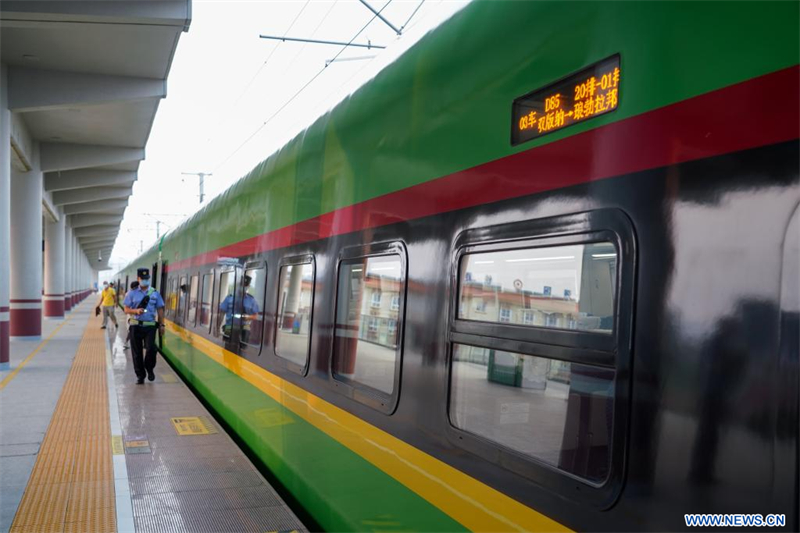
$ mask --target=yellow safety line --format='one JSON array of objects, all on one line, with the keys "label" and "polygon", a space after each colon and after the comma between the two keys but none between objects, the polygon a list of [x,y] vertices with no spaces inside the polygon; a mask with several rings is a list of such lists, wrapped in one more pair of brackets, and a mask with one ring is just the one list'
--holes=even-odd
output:
[{"label": "yellow safety line", "polygon": [[104,332],[98,328],[100,321],[99,317],[91,317],[85,331],[41,446],[27,486],[9,533],[46,532],[87,533],[116,531],[115,493],[108,400],[107,375]]},{"label": "yellow safety line", "polygon": [[527,506],[354,415],[291,383],[255,364],[167,320],[171,330],[196,349],[251,384],[294,413],[330,436],[422,497],[471,531],[533,531],[568,532],[570,529],[540,512]]},{"label": "yellow safety line", "polygon": [[56,335],[56,334],[70,319],[72,317],[66,317],[62,323],[57,326],[55,330],[34,349],[13,371],[0,382],[0,390],[2,390],[17,374],[21,369]]}]

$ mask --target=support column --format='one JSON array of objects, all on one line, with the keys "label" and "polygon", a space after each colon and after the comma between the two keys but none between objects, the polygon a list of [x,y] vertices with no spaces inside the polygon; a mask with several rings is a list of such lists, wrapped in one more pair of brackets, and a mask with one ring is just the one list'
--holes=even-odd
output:
[{"label": "support column", "polygon": [[79,247],[79,243],[73,232],[72,245],[72,255],[70,259],[72,266],[72,270],[73,290],[71,296],[72,306],[74,307],[78,304],[77,296],[79,288],[78,261],[77,260]]},{"label": "support column", "polygon": [[65,311],[70,311],[72,308],[72,299],[71,297],[73,288],[72,275],[72,266],[71,262],[72,252],[72,229],[69,224],[65,224],[65,236],[64,241],[65,245],[64,264],[65,279],[64,302]]},{"label": "support column", "polygon": [[9,313],[10,287],[10,180],[11,163],[10,126],[11,114],[8,108],[8,100],[7,87],[8,73],[6,65],[0,65],[0,371],[9,369],[10,347],[9,337],[10,333]]},{"label": "support column", "polygon": [[48,222],[45,227],[45,247],[44,276],[45,280],[44,295],[44,316],[48,318],[63,318],[65,314],[64,303],[64,281],[65,277],[64,250],[65,216],[62,214],[57,222]]},{"label": "support column", "polygon": [[12,224],[11,239],[11,253],[10,328],[11,337],[40,338],[42,330],[42,208],[43,175],[37,168],[29,172],[20,172],[12,171],[11,182],[11,220]]}]

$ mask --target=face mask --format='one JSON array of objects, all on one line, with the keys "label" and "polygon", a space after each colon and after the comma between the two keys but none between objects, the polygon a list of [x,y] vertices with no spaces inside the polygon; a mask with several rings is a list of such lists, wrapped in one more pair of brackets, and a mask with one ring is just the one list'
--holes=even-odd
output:
[{"label": "face mask", "polygon": [[148,280],[141,280],[140,283],[140,287],[145,288],[149,287],[150,283],[150,281]]}]

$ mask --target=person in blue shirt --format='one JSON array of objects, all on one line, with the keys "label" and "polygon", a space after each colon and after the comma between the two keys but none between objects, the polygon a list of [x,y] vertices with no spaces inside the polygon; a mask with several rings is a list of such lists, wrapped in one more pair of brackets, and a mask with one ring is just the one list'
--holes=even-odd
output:
[{"label": "person in blue shirt", "polygon": [[245,275],[243,280],[245,292],[242,305],[235,304],[233,295],[230,294],[220,303],[219,310],[225,313],[225,321],[222,329],[224,338],[229,338],[231,329],[233,324],[234,306],[236,307],[236,315],[243,312],[244,318],[240,341],[246,344],[249,342],[251,320],[257,319],[260,309],[256,299],[248,292],[252,279],[249,275]]},{"label": "person in blue shirt", "polygon": [[144,384],[145,374],[150,381],[155,380],[154,370],[157,352],[155,336],[158,329],[163,335],[164,329],[164,302],[160,294],[154,289],[150,287],[150,273],[148,268],[138,268],[137,273],[139,287],[126,293],[124,301],[124,309],[126,314],[131,315],[130,324],[131,349],[134,368],[137,378],[137,384]]}]

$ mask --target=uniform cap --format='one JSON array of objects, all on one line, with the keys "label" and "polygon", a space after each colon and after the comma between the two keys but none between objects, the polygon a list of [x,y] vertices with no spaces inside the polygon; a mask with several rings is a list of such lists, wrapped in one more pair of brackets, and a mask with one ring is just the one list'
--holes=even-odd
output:
[{"label": "uniform cap", "polygon": [[143,279],[149,279],[150,277],[150,273],[148,268],[139,268],[137,271],[137,277]]}]

